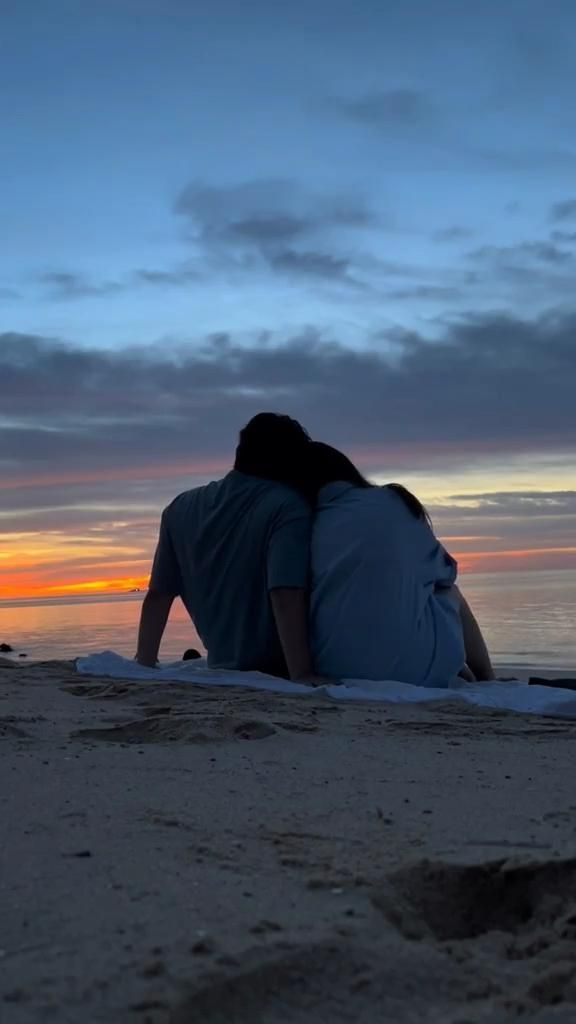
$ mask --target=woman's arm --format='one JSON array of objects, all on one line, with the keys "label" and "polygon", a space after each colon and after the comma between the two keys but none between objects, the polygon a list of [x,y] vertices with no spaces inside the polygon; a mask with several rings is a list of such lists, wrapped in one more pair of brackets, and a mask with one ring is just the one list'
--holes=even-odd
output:
[{"label": "woman's arm", "polygon": [[467,665],[478,681],[489,681],[494,680],[495,676],[488,650],[479,625],[467,601],[457,586],[453,585],[460,601],[460,617],[462,625]]}]

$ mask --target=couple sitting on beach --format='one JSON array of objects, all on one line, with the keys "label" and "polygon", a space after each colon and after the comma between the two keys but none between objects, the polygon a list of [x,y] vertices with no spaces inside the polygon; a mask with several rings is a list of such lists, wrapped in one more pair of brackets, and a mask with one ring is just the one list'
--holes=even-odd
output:
[{"label": "couple sitting on beach", "polygon": [[172,602],[180,596],[208,653],[208,665],[216,669],[255,670],[312,684],[340,678],[391,679],[424,686],[441,686],[458,676],[469,680],[494,678],[489,656],[476,620],[456,584],[457,564],[434,536],[427,513],[416,497],[400,485],[376,486],[369,483],[342,452],[311,439],[303,427],[288,417],[265,412],[255,417],[241,432],[233,470],[220,480],[181,494],[164,510],[149,589],[143,604],[136,657],[141,665],[155,666]]}]

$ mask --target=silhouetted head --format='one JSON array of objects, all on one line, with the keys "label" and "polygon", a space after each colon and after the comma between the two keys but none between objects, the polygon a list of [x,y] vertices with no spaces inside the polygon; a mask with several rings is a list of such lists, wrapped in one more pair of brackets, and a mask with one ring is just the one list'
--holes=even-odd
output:
[{"label": "silhouetted head", "polygon": [[307,431],[295,420],[288,416],[274,413],[260,413],[251,419],[241,431],[234,466],[238,471],[261,478],[286,483],[305,491],[308,462],[307,452],[311,442]]},{"label": "silhouetted head", "polygon": [[[365,489],[377,486],[366,479],[348,457],[336,448],[321,442],[311,442],[308,451],[308,468],[309,492],[316,496],[321,488],[331,483],[338,482],[346,482],[356,487]],[[405,505],[416,518],[431,522],[425,508],[416,496],[401,484],[391,483],[386,486],[395,492]]]}]

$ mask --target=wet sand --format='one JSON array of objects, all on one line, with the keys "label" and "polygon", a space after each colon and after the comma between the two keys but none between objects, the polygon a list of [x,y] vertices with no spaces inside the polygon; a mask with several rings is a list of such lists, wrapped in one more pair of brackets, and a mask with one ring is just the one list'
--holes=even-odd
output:
[{"label": "wet sand", "polygon": [[393,1022],[400,1024],[494,1024],[521,1019],[546,1024],[576,1020],[576,722],[455,706],[334,705],[318,694],[303,700],[247,691],[215,691],[192,686],[124,683],[77,676],[68,663],[0,664],[1,815],[0,874],[0,1019],[7,1024],[42,1021],[129,1024],[313,1024]]}]

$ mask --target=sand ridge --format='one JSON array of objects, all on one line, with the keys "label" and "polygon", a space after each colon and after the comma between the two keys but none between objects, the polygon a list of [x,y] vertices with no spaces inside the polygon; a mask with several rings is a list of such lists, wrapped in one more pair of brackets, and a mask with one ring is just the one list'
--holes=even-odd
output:
[{"label": "sand ridge", "polygon": [[0,853],[0,1020],[15,1024],[48,1020],[160,1024],[268,1024],[342,1021],[447,1024],[497,1024],[521,1018],[541,1024],[576,1020],[576,796],[572,754],[576,723],[450,706],[333,705],[318,695],[304,702],[286,696],[198,687],[83,680],[65,663],[0,666],[0,797],[4,836]]}]

